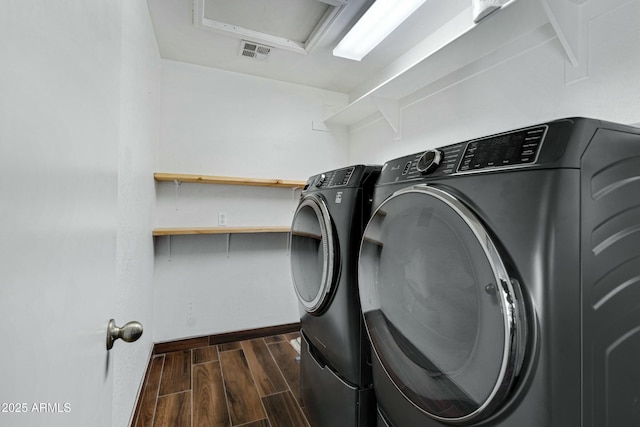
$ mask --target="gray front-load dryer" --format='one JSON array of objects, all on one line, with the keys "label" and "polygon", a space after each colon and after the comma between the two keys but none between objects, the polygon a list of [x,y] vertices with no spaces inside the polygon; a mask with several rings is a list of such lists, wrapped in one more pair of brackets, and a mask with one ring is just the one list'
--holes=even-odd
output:
[{"label": "gray front-load dryer", "polygon": [[370,213],[374,185],[380,171],[380,166],[355,165],[311,176],[305,185],[292,222],[291,245],[291,265],[294,287],[298,297],[301,316],[301,388],[304,405],[312,427],[363,427],[372,424],[375,414],[375,406],[370,359],[370,347],[364,327],[357,286],[357,260],[362,234]]},{"label": "gray front-load dryer", "polygon": [[472,426],[519,427],[635,427],[640,426],[640,129],[583,118],[569,118],[455,144],[391,160],[385,164],[374,193],[374,211],[364,233],[359,258],[359,286],[366,327],[372,342],[374,385],[378,407],[378,425],[398,427]]}]

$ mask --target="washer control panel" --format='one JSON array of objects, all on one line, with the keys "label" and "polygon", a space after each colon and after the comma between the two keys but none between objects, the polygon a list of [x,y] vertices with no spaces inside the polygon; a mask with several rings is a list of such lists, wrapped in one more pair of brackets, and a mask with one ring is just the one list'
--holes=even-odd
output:
[{"label": "washer control panel", "polygon": [[307,186],[312,186],[318,189],[324,188],[341,187],[348,185],[355,171],[355,166],[322,173],[311,178]]},{"label": "washer control panel", "polygon": [[387,183],[432,177],[436,177],[481,172],[533,165],[537,160],[539,152],[548,130],[548,125],[541,125],[468,141],[428,150],[389,161],[384,166],[378,184]]}]

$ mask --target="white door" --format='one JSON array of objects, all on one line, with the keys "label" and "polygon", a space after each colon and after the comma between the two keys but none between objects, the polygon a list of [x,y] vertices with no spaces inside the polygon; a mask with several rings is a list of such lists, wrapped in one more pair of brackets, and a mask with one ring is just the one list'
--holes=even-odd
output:
[{"label": "white door", "polygon": [[105,347],[106,325],[114,311],[111,293],[115,280],[117,181],[120,55],[119,2],[103,1],[48,2],[41,0],[7,0],[0,5],[0,337],[0,426],[111,426],[112,362]]}]

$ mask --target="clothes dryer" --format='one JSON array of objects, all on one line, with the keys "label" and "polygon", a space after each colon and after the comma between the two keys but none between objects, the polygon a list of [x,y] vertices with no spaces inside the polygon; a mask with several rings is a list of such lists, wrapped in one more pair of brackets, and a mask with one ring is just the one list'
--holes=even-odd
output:
[{"label": "clothes dryer", "polygon": [[374,184],[380,172],[381,166],[355,165],[311,176],[308,180],[293,218],[290,249],[292,276],[301,314],[301,385],[303,401],[313,427],[354,426],[367,426],[374,422],[375,408],[370,360],[370,348],[364,327],[357,286],[357,257],[362,233],[370,212]]},{"label": "clothes dryer", "polygon": [[628,427],[640,425],[640,258],[640,129],[583,118],[569,118],[438,148],[388,161],[384,166],[374,193],[374,211],[363,236],[359,258],[359,288],[366,326],[372,342],[374,383],[380,426],[405,427],[467,426],[520,427]]}]

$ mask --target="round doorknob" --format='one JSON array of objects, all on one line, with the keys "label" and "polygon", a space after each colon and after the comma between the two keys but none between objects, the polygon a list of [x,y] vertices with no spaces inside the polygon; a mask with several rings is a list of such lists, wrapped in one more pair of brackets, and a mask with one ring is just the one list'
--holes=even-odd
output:
[{"label": "round doorknob", "polygon": [[132,321],[127,323],[121,327],[116,326],[114,319],[111,319],[108,324],[107,331],[107,337],[106,344],[107,350],[111,349],[115,340],[120,339],[126,342],[133,342],[137,340],[142,336],[143,330],[142,324],[136,321]]}]

